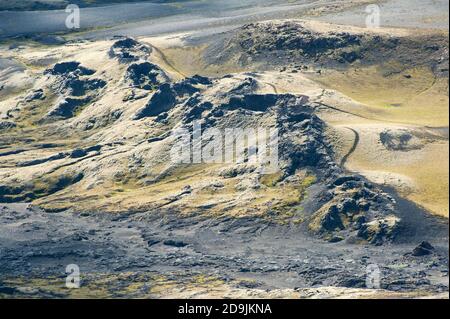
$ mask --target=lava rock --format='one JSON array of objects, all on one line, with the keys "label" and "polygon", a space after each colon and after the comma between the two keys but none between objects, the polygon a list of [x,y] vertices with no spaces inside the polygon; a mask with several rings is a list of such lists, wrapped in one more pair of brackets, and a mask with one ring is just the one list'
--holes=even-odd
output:
[{"label": "lava rock", "polygon": [[43,100],[45,99],[45,95],[43,90],[41,89],[39,89],[32,92],[25,98],[25,102],[31,102],[37,100]]},{"label": "lava rock", "polygon": [[15,128],[17,125],[15,123],[8,121],[0,121],[0,130],[5,130]]},{"label": "lava rock", "polygon": [[95,71],[84,67],[80,65],[80,63],[75,61],[72,61],[68,62],[64,62],[55,64],[52,69],[49,69],[44,72],[45,74],[58,75],[63,75],[71,73],[74,73],[78,75],[78,76],[91,75],[95,73]]},{"label": "lava rock", "polygon": [[170,84],[164,84],[160,86],[159,91],[156,91],[149,101],[142,109],[138,111],[133,120],[138,120],[147,117],[152,117],[157,116],[162,113],[168,111],[175,106],[177,101],[176,99],[176,95],[172,88]]},{"label": "lava rock", "polygon": [[134,39],[130,38],[125,38],[119,40],[114,43],[110,49],[109,54],[110,58],[117,58],[120,63],[129,63],[137,61],[140,59],[146,59],[151,52],[152,51],[150,47],[139,42]]},{"label": "lava rock", "polygon": [[171,246],[175,247],[180,248],[187,246],[188,244],[182,241],[176,240],[166,240],[162,243],[167,246]]},{"label": "lava rock", "polygon": [[344,238],[340,236],[334,236],[328,240],[330,241],[328,242],[332,243],[336,243],[340,242],[344,240]]},{"label": "lava rock", "polygon": [[87,155],[87,152],[85,150],[81,149],[75,149],[75,151],[74,149],[70,155],[71,158],[79,158],[83,157]]},{"label": "lava rock", "polygon": [[361,278],[348,278],[350,279],[345,279],[341,280],[338,284],[338,286],[348,288],[366,288],[366,283],[365,279]]},{"label": "lava rock", "polygon": [[170,80],[166,73],[160,68],[156,65],[152,63],[148,62],[142,62],[140,63],[134,63],[129,66],[127,70],[125,75],[126,81],[131,83],[134,87],[147,90],[153,90],[157,88],[161,85],[170,81]]},{"label": "lava rock", "polygon": [[69,118],[73,117],[78,108],[88,103],[91,100],[88,98],[73,98],[67,97],[69,98],[64,98],[57,103],[47,114],[46,118]]},{"label": "lava rock", "polygon": [[412,255],[417,257],[422,256],[430,255],[434,253],[435,249],[429,242],[424,241],[413,250]]},{"label": "lava rock", "polygon": [[384,130],[380,135],[380,140],[383,145],[389,150],[394,151],[407,151],[420,149],[424,147],[424,143],[411,132],[404,130],[396,130],[398,131],[390,130]]}]

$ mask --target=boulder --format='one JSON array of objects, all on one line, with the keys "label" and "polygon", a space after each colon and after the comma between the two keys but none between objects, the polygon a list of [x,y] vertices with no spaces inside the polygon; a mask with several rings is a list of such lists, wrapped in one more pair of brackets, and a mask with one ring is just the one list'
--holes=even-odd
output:
[{"label": "boulder", "polygon": [[412,255],[418,257],[423,256],[430,255],[434,253],[435,249],[429,242],[425,241],[424,241],[420,244],[413,250]]}]

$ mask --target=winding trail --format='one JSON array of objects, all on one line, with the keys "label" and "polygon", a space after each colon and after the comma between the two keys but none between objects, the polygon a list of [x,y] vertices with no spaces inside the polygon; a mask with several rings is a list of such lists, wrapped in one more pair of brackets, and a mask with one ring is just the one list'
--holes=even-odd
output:
[{"label": "winding trail", "polygon": [[271,87],[273,90],[275,94],[279,94],[279,92],[277,88],[274,84],[267,82],[265,82],[263,83]]},{"label": "winding trail", "polygon": [[187,76],[177,68],[169,61],[167,57],[162,51],[162,50],[150,43],[149,43],[151,46],[160,57],[163,63],[165,64],[182,78],[186,78]]},{"label": "winding trail", "polygon": [[354,143],[349,151],[342,159],[339,166],[344,167],[348,159],[355,151],[358,146],[360,141],[360,137],[358,132],[352,128],[346,127],[348,129],[352,131],[355,135]]},{"label": "winding trail", "polygon": [[372,118],[366,117],[362,115],[355,113],[343,110],[324,103],[319,101],[313,103],[323,107],[334,110],[335,111],[351,115],[365,119],[369,120],[380,121],[382,121]]}]

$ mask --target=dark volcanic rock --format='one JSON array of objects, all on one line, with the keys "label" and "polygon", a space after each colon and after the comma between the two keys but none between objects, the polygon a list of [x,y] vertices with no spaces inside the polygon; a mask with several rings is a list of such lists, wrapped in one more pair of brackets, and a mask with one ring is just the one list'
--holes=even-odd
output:
[{"label": "dark volcanic rock", "polygon": [[156,65],[149,62],[142,62],[140,63],[134,63],[129,66],[127,70],[125,75],[126,81],[131,83],[135,87],[142,89],[149,90],[153,90],[157,88],[161,85],[170,81],[169,77],[166,74],[163,70]]},{"label": "dark volcanic rock", "polygon": [[15,295],[13,294],[17,293],[17,289],[15,288],[8,287],[3,285],[0,283],[0,294],[11,295]]},{"label": "dark volcanic rock", "polygon": [[207,50],[205,55],[206,59],[217,60],[230,60],[233,56],[238,55],[240,64],[244,65],[255,62],[267,62],[272,65],[279,64],[280,59],[287,63],[302,62],[316,62],[320,59],[337,62],[346,62],[351,63],[362,57],[361,53],[356,53],[355,49],[360,47],[362,42],[363,36],[342,32],[319,33],[306,27],[301,23],[293,22],[276,23],[268,22],[264,23],[248,24],[233,32],[229,40],[212,46]]},{"label": "dark volcanic rock", "polygon": [[250,94],[254,93],[258,86],[258,82],[253,78],[252,77],[248,77],[242,81],[237,83],[231,90],[227,92],[227,94],[240,95]]},{"label": "dark volcanic rock", "polygon": [[68,155],[65,153],[58,153],[58,154],[50,156],[50,157],[39,159],[28,161],[21,162],[17,164],[17,166],[22,167],[31,166],[40,164],[48,162],[62,159],[66,157]]},{"label": "dark volcanic rock", "polygon": [[75,61],[72,61],[68,62],[64,62],[55,64],[53,68],[49,69],[44,72],[45,74],[58,75],[65,75],[70,73],[74,73],[79,76],[87,75],[91,75],[95,73],[95,71],[84,67],[80,65],[80,63]]},{"label": "dark volcanic rock", "polygon": [[185,79],[185,81],[192,85],[200,85],[198,84],[205,85],[211,85],[212,83],[211,79],[207,78],[209,77],[204,77],[199,75],[195,75],[193,76]]},{"label": "dark volcanic rock", "polygon": [[76,111],[96,98],[99,90],[105,87],[107,83],[101,79],[90,78],[88,77],[96,72],[81,66],[79,62],[65,62],[57,64],[51,69],[47,70],[46,73],[54,76],[54,80],[50,86],[55,93],[63,97],[53,107],[44,118],[43,121],[56,118],[63,119],[72,117],[75,115]]},{"label": "dark volcanic rock", "polygon": [[141,59],[145,60],[152,51],[150,47],[146,45],[142,44],[134,39],[130,38],[125,38],[115,42],[110,49],[109,54],[110,58],[117,58],[120,63],[129,63],[137,61]]},{"label": "dark volcanic rock", "polygon": [[356,52],[352,51],[353,52],[344,52],[340,55],[342,59],[341,61],[348,62],[348,63],[352,63],[361,58],[361,55]]},{"label": "dark volcanic rock", "polygon": [[0,130],[5,130],[15,128],[17,125],[15,123],[8,121],[0,121]]},{"label": "dark volcanic rock", "polygon": [[336,206],[331,206],[328,210],[327,212],[322,218],[320,222],[322,227],[326,230],[329,231],[341,230],[345,228],[342,222],[341,217],[338,210]]},{"label": "dark volcanic rock", "polygon": [[[199,116],[204,110],[212,108],[212,104],[209,102],[201,102],[199,99],[199,93],[201,89],[197,86],[209,86],[212,82],[207,78],[199,76],[194,76],[175,83],[163,83],[150,99],[146,106],[137,112],[134,118],[136,120],[147,117],[152,117],[157,116],[168,111],[178,104],[183,104],[183,109],[185,114],[183,117],[183,122],[188,122],[198,118]],[[164,115],[164,119],[168,118]],[[162,119],[160,117],[158,121]]]},{"label": "dark volcanic rock", "polygon": [[83,157],[87,155],[87,151],[83,149],[75,149],[75,151],[74,149],[70,155],[71,158],[79,158]]},{"label": "dark volcanic rock", "polygon": [[157,116],[162,113],[168,111],[175,106],[177,101],[176,98],[176,94],[172,88],[170,84],[164,84],[160,86],[159,91],[156,91],[147,104],[135,115],[134,119],[137,120],[147,117]]},{"label": "dark volcanic rock", "polygon": [[366,288],[366,280],[363,278],[347,278],[349,279],[344,279],[338,282],[338,286],[348,288]]},{"label": "dark volcanic rock", "polygon": [[398,151],[408,151],[413,150],[420,149],[424,147],[424,143],[419,140],[421,139],[416,138],[413,133],[405,130],[396,131],[388,130],[384,130],[380,135],[380,140],[383,145],[389,150]]},{"label": "dark volcanic rock", "polygon": [[48,113],[46,117],[49,118],[68,118],[73,117],[77,110],[81,107],[85,105],[90,102],[90,98],[71,98],[69,97],[62,100],[55,105]]},{"label": "dark volcanic rock", "polygon": [[[305,70],[298,65],[305,65],[321,68],[325,65],[330,68],[342,69],[349,64],[377,65],[386,61],[396,61],[399,66],[399,72],[419,66],[431,68],[437,77],[448,77],[448,38],[444,35],[420,35],[412,37],[398,37],[391,35],[378,35],[366,33],[362,33],[327,31],[320,31],[306,23],[295,21],[271,22],[273,21],[248,24],[226,33],[215,41],[205,50],[204,59],[212,63],[218,64],[233,63],[242,66],[254,65],[261,69],[286,71],[293,67],[290,72],[298,72]],[[283,61],[283,65],[280,70],[280,61]],[[321,74],[321,69],[316,71]]]},{"label": "dark volcanic rock", "polygon": [[96,79],[83,79],[73,78],[69,78],[62,82],[63,90],[67,90],[67,93],[74,96],[83,96],[106,86],[106,82],[102,80]]},{"label": "dark volcanic rock", "polygon": [[412,255],[415,256],[419,257],[420,256],[424,256],[433,254],[435,249],[429,242],[424,241],[413,250]]},{"label": "dark volcanic rock", "polygon": [[[325,35],[321,35],[303,27],[296,23],[287,22],[283,24],[273,24],[269,23],[263,24],[253,24],[247,25],[242,28],[242,38],[240,42],[241,47],[248,50],[254,50],[258,51],[262,49],[269,50],[277,50],[281,51],[296,50],[300,50],[305,54],[313,56],[327,51],[359,44],[361,40],[359,36],[343,32],[339,33],[332,33]],[[253,39],[255,35],[262,38]],[[262,46],[264,42],[265,47]]]},{"label": "dark volcanic rock", "polygon": [[106,82],[100,79],[90,79],[85,77],[81,77],[78,72],[70,72],[68,73],[64,73],[58,76],[55,82],[52,86],[54,91],[58,94],[64,95],[81,96],[92,93],[95,93],[95,91],[106,86]]},{"label": "dark volcanic rock", "polygon": [[171,246],[175,247],[180,248],[187,246],[188,244],[182,241],[176,240],[166,240],[162,243],[167,246]]},{"label": "dark volcanic rock", "polygon": [[25,102],[29,102],[27,103],[37,100],[43,100],[45,99],[45,95],[43,90],[41,89],[39,89],[32,92],[25,98]]},{"label": "dark volcanic rock", "polygon": [[228,104],[223,106],[230,109],[246,109],[254,111],[258,111],[262,112],[275,105],[278,101],[280,97],[274,94],[248,94],[250,95],[239,96],[235,96],[231,97]]}]

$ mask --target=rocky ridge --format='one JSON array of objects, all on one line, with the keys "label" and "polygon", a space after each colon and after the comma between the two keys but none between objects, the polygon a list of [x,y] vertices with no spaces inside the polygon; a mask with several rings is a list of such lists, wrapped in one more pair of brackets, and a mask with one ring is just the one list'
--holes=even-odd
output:
[{"label": "rocky ridge", "polygon": [[367,66],[393,63],[402,65],[405,69],[413,67],[429,66],[437,77],[449,77],[449,49],[446,35],[435,35],[429,36],[421,34],[407,37],[398,35],[375,34],[363,28],[353,32],[334,30],[328,30],[326,26],[318,27],[308,21],[288,21],[273,21],[248,24],[223,34],[221,38],[213,42],[204,53],[204,58],[212,64],[221,64],[236,60],[241,67],[256,65],[260,68],[267,69],[279,66],[279,61],[283,61],[282,71],[289,70],[293,72],[318,71],[322,68],[343,69],[349,66]]},{"label": "rocky ridge", "polygon": [[[325,132],[326,124],[314,114],[314,108],[305,95],[258,93],[263,84],[251,76],[227,76],[215,79],[196,76],[173,83],[162,69],[155,64],[144,60],[151,49],[133,39],[128,38],[115,41],[109,52],[109,57],[127,65],[123,80],[126,85],[149,92],[150,96],[145,104],[127,118],[117,116],[110,129],[119,132],[124,123],[135,123],[143,128],[149,126],[159,135],[146,139],[139,134],[133,140],[134,145],[145,145],[142,150],[128,143],[112,144],[100,138],[91,138],[95,145],[62,152],[42,158],[18,162],[19,166],[32,168],[38,165],[51,165],[62,160],[62,171],[48,178],[49,171],[42,171],[42,175],[32,177],[40,183],[31,183],[26,180],[12,185],[5,182],[1,187],[1,201],[31,200],[47,196],[75,186],[87,191],[110,180],[120,180],[121,164],[116,165],[115,172],[104,174],[98,169],[110,161],[108,153],[112,152],[120,155],[113,155],[119,163],[125,158],[139,185],[153,185],[173,174],[179,167],[169,161],[170,150],[176,141],[171,133],[178,129],[193,130],[194,123],[198,122],[204,131],[212,128],[224,131],[228,128],[250,129],[260,127],[277,129],[279,133],[279,172],[268,187],[263,182],[266,178],[258,165],[248,163],[227,165],[226,171],[233,172],[230,176],[236,182],[235,191],[242,192],[263,191],[267,193],[274,187],[281,185],[295,189],[302,188],[302,173],[315,176],[314,186],[322,190],[312,199],[316,202],[313,209],[306,210],[301,218],[311,232],[327,240],[334,241],[346,240],[353,241],[363,240],[376,244],[380,244],[395,237],[400,218],[395,216],[395,203],[393,199],[360,176],[349,175],[335,163],[333,150],[329,145]],[[53,79],[48,88],[35,91],[33,99],[42,99],[45,90],[50,90],[64,97],[50,109],[44,119],[48,120],[75,118],[80,106],[92,109],[92,101],[99,98],[99,91],[108,85],[106,81],[91,77],[97,72],[83,66],[78,62],[65,62],[56,64],[44,73]],[[281,202],[274,212],[271,204],[263,210],[263,214],[278,214],[287,210],[292,214],[303,205],[301,194],[292,199],[294,203],[287,206]],[[192,202],[203,187],[189,185],[189,197]],[[211,172],[214,177],[226,182],[229,177],[220,170]],[[147,173],[164,162],[167,167],[153,175]],[[342,46],[341,40],[332,39],[325,43],[337,48]],[[169,200],[175,209],[184,196],[174,195],[174,200]],[[184,203],[177,208],[187,210]],[[155,158],[154,153],[157,148],[159,154]],[[207,205],[216,206],[214,200]],[[253,194],[250,202],[257,199]],[[117,147],[123,151],[114,151]]]}]

